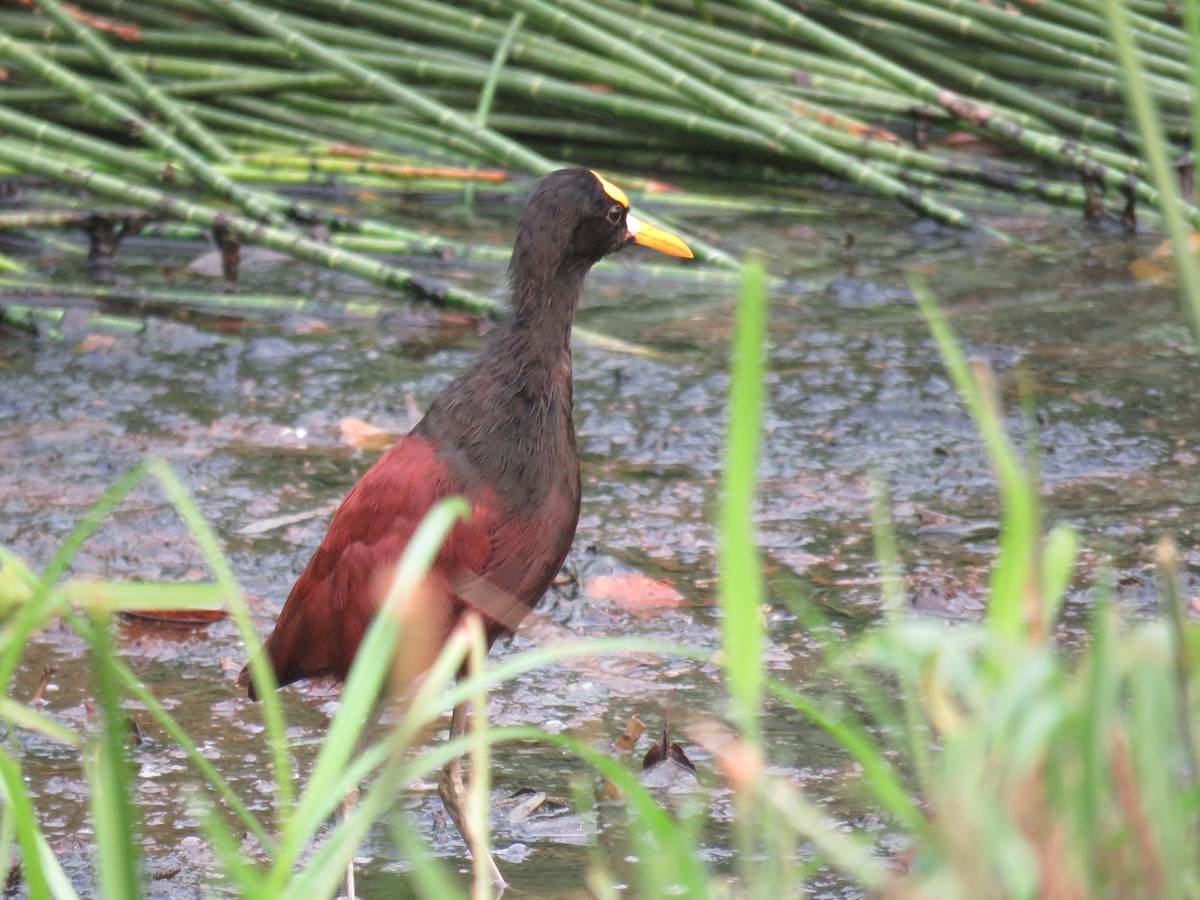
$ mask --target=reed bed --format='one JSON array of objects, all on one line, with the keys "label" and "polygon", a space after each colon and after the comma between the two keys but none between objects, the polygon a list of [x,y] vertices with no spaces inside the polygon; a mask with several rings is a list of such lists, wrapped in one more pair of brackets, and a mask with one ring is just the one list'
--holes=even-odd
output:
[{"label": "reed bed", "polygon": [[[1,117],[0,172],[52,181],[82,198],[66,205],[112,216],[132,205],[154,219],[223,229],[224,240],[261,243],[314,263],[449,305],[486,313],[489,301],[421,278],[395,264],[396,256],[459,252],[436,233],[345,216],[318,201],[296,199],[291,187],[336,184],[368,190],[452,190],[470,198],[481,192],[514,192],[567,159],[615,168],[637,203],[663,212],[708,198],[662,188],[662,179],[695,186],[703,179],[765,207],[805,201],[815,173],[825,173],[945,224],[991,231],[977,217],[1009,196],[1034,199],[1134,225],[1138,209],[1158,203],[1160,189],[1142,161],[1142,140],[1127,125],[1118,51],[1100,0],[1053,0],[997,6],[948,0],[816,0],[797,10],[773,0],[637,3],[632,0],[475,0],[461,5],[425,0],[321,0],[248,3],[243,0],[84,0],[35,0],[0,14],[0,61],[7,73]],[[1188,23],[1172,3],[1131,5],[1121,33],[1144,53],[1145,93],[1158,105],[1167,160],[1190,173],[1192,85],[1200,80],[1188,51]],[[723,250],[689,234],[698,257],[717,267],[737,268]],[[387,244],[331,247],[311,236],[316,224],[345,240],[368,237]],[[7,217],[0,227],[55,227],[44,216],[39,221]],[[1195,226],[1200,214],[1186,191],[1179,216]]]}]

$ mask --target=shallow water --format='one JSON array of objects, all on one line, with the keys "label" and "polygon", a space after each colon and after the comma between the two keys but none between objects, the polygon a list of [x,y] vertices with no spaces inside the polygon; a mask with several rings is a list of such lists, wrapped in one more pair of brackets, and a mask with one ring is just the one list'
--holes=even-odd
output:
[{"label": "shallow water", "polygon": [[[1025,434],[1017,406],[1019,370],[1033,387],[1046,502],[1052,519],[1080,528],[1085,555],[1061,631],[1075,640],[1085,625],[1093,578],[1111,569],[1118,599],[1132,615],[1157,614],[1149,553],[1160,533],[1173,532],[1194,566],[1199,375],[1175,292],[1135,281],[1127,266],[1157,240],[1027,219],[1009,225],[1022,243],[1006,246],[916,223],[906,214],[853,196],[828,195],[826,217],[802,223],[768,216],[688,214],[685,225],[738,253],[758,248],[784,283],[773,294],[768,415],[759,527],[772,591],[768,656],[773,673],[809,693],[823,692],[819,647],[869,623],[879,604],[870,528],[870,474],[887,480],[914,608],[949,619],[980,616],[997,520],[994,486],[981,447],[904,284],[906,267],[924,273],[971,352],[993,364],[1015,435]],[[149,455],[164,455],[189,485],[224,544],[264,633],[343,495],[379,454],[347,447],[338,426],[348,416],[397,432],[479,348],[489,324],[391,299],[383,320],[330,317],[138,316],[116,326],[81,309],[38,336],[0,334],[0,543],[42,566],[87,507],[131,465]],[[578,324],[655,350],[653,357],[575,345],[576,411],[584,484],[582,518],[564,582],[543,601],[529,631],[495,647],[493,660],[556,637],[625,634],[718,649],[713,534],[734,284],[639,276],[626,259],[603,264],[591,275]],[[636,757],[659,731],[668,702],[680,727],[718,707],[719,671],[713,663],[644,655],[600,665],[547,667],[492,692],[489,712],[497,724],[538,724],[608,748],[634,712],[649,723]],[[268,808],[258,708],[237,696],[231,681],[247,655],[228,622],[190,629],[128,620],[119,632],[125,657],[256,809]],[[179,802],[199,783],[170,741],[134,710],[146,738],[134,752],[153,896],[182,897],[221,890],[199,823]],[[143,486],[76,558],[74,572],[111,578],[188,580],[204,577],[203,559],[157,490]],[[581,895],[591,833],[619,846],[621,814],[604,808],[596,820],[565,813],[499,823],[495,843],[505,876],[526,897]],[[771,706],[765,732],[772,761],[836,819],[874,833],[888,850],[888,830],[846,797],[853,770],[825,736],[794,713]],[[48,836],[82,889],[89,883],[90,830],[84,780],[73,752],[22,732],[24,766]],[[34,638],[17,679],[15,695],[30,698],[46,666],[55,666],[44,711],[75,729],[88,727],[90,682],[79,639],[60,626]],[[493,775],[497,799],[527,785],[558,798],[593,780],[582,763],[551,747],[500,747]],[[219,288],[182,271],[194,248],[130,240],[115,260],[117,281]],[[704,851],[715,870],[732,872],[728,796],[711,758],[690,744],[709,818]],[[248,270],[247,289],[380,299],[357,282],[291,265]],[[676,608],[640,614],[588,592],[599,576],[631,572],[667,582],[684,597]],[[436,792],[423,783],[397,802],[437,854],[465,871],[463,846],[441,820]],[[285,692],[292,728],[311,759],[337,693],[319,685]],[[406,866],[380,827],[363,851],[366,895],[403,896]],[[408,262],[485,291],[503,283],[502,265]],[[31,260],[67,283],[87,278],[77,253],[43,249]],[[804,630],[786,603],[803,594],[831,616],[824,630]],[[503,241],[515,210],[491,204],[476,232]],[[816,895],[853,896],[836,878],[817,876]],[[430,200],[431,215],[453,215]]]}]

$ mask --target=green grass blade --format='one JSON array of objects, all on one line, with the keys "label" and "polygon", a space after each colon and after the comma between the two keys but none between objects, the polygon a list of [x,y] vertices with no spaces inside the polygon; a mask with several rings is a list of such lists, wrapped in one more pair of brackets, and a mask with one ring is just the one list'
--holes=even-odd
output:
[{"label": "green grass blade", "polygon": [[[8,694],[10,682],[31,635],[67,604],[67,598],[61,592],[57,593],[52,589],[68,568],[71,561],[85,542],[128,493],[142,481],[146,474],[143,466],[139,465],[134,467],[106,491],[87,512],[60,546],[42,573],[37,586],[19,609],[0,638],[0,684]],[[8,572],[8,564],[16,558],[10,555],[4,559]]]},{"label": "green grass blade", "polygon": [[293,870],[296,859],[321,822],[340,801],[344,793],[335,788],[343,783],[341,777],[362,737],[365,724],[374,719],[372,712],[384,691],[404,625],[404,605],[418,590],[450,530],[459,519],[470,515],[470,508],[462,498],[450,498],[435,505],[421,522],[396,565],[390,588],[360,645],[340,698],[339,707],[332,721],[293,819],[285,830],[280,850],[274,861],[272,878],[275,884],[283,885]]},{"label": "green grass blade", "polygon": [[984,442],[999,484],[1002,512],[1002,526],[999,553],[990,584],[987,623],[999,634],[1014,640],[1029,636],[1034,618],[1040,625],[1043,611],[1026,607],[1038,599],[1034,581],[1039,525],[1038,501],[1008,435],[991,385],[980,380],[991,376],[982,369],[972,370],[946,318],[923,279],[910,273],[908,281],[938,346],[946,366]]},{"label": "green grass blade", "polygon": [[[491,840],[490,816],[491,760],[490,729],[487,712],[487,689],[479,686],[473,693],[471,701],[471,720],[468,731],[471,772],[467,788],[465,825],[472,834],[474,845],[472,851],[472,900],[491,900],[494,892],[490,854]],[[483,672],[487,648],[482,620],[478,615],[471,615],[466,621],[469,642],[468,671],[474,673]]]},{"label": "green grass blade", "polygon": [[765,268],[758,260],[746,263],[739,298],[733,350],[726,457],[723,470],[719,553],[721,606],[723,611],[724,650],[723,661],[735,719],[748,740],[755,740],[759,732],[758,718],[762,695],[764,630],[760,610],[763,600],[762,577],[755,537],[754,515],[764,399],[765,342],[768,307]]},{"label": "green grass blade", "polygon": [[891,505],[885,481],[878,472],[871,476],[872,496],[872,524],[877,558],[880,564],[884,607],[890,618],[895,618],[904,612],[906,607],[903,580],[893,525]]},{"label": "green grass blade", "polygon": [[[523,12],[518,12],[513,15],[494,52],[488,71],[481,88],[474,119],[477,126],[486,129],[500,77],[511,51],[514,40],[524,24],[526,17]],[[468,211],[472,209],[476,188],[476,181],[468,179],[464,186],[464,203]],[[476,171],[478,167],[477,160],[471,163],[471,171]]]},{"label": "green grass blade", "polygon": [[76,748],[82,745],[82,740],[79,735],[52,719],[9,698],[0,698],[0,720],[21,728],[38,732],[51,739]]},{"label": "green grass blade", "polygon": [[142,881],[140,869],[141,851],[132,800],[131,760],[128,751],[131,736],[127,719],[121,707],[117,680],[110,665],[115,654],[111,633],[112,621],[103,615],[93,619],[93,640],[90,652],[98,711],[101,715],[102,725],[95,745],[84,757],[84,767],[89,783],[101,886],[106,897],[135,898],[142,896]]},{"label": "green grass blade", "polygon": [[860,725],[844,718],[837,718],[828,714],[798,692],[770,678],[766,683],[769,691],[791,706],[835,739],[860,765],[875,802],[902,826],[911,831],[920,830],[925,824],[924,816],[913,803],[910,791],[883,754]]},{"label": "green grass blade", "polygon": [[[203,515],[190,492],[165,460],[154,458],[145,463],[145,470],[154,475],[178,514],[187,526],[206,560],[217,582],[223,589],[232,616],[247,647],[257,650],[258,640],[249,609],[233,572],[211,527]],[[269,663],[262,654],[254,652],[250,658],[251,673],[260,698],[276,789],[276,803],[280,829],[284,830],[292,809],[295,792],[292,755],[285,733],[285,722],[279,699],[275,693],[275,679]]]},{"label": "green grass blade", "polygon": [[[567,734],[540,733],[537,738],[539,742],[563,747],[592,767],[597,773],[617,787],[622,793],[637,821],[646,828],[656,847],[656,855],[645,863],[660,868],[660,879],[667,882],[675,882],[674,889],[687,897],[703,897],[708,895],[706,869],[696,853],[694,844],[686,839],[686,835],[635,776],[620,762]],[[497,735],[504,732],[497,729]]]},{"label": "green grass blade", "polygon": [[39,829],[33,807],[23,781],[19,764],[0,746],[0,786],[3,790],[6,817],[11,814],[15,822],[14,828],[22,851],[24,875],[29,900],[49,900],[51,893],[41,849],[44,840]]},{"label": "green grass blade", "polygon": [[412,867],[410,875],[417,896],[427,898],[444,898],[444,900],[457,900],[466,896],[446,867],[430,855],[428,849],[414,832],[413,828],[398,815],[393,821],[392,833],[394,841],[404,857]]},{"label": "green grass blade", "polygon": [[1069,527],[1060,525],[1051,530],[1045,540],[1042,552],[1041,593],[1045,618],[1043,624],[1044,633],[1051,634],[1075,572],[1079,550],[1079,540],[1077,532]]},{"label": "green grass blade", "polygon": [[42,573],[42,583],[48,588],[54,585],[62,576],[83,545],[126,496],[142,482],[147,473],[144,464],[138,464],[105,491],[87,512],[61,545]]},{"label": "green grass blade", "polygon": [[103,581],[87,579],[72,579],[63,585],[69,602],[86,610],[100,612],[171,610],[213,611],[222,609],[227,595],[225,586],[213,583],[184,583]]},{"label": "green grass blade", "polygon": [[21,609],[36,596],[39,586],[39,579],[20,557],[0,545],[0,622],[4,621],[13,612]]}]

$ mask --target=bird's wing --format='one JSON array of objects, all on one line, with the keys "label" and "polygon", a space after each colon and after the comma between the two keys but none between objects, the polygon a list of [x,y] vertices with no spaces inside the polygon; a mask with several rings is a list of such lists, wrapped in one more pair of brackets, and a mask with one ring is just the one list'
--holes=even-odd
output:
[{"label": "bird's wing", "polygon": [[[361,479],[336,511],[325,538],[292,589],[266,646],[280,685],[308,677],[330,675],[344,680],[368,625],[388,591],[395,566],[419,523],[436,502],[451,495],[472,493],[465,479],[454,474],[426,438],[412,433],[393,446]],[[472,520],[455,524],[421,589],[413,592],[405,618],[407,635],[398,658],[429,653],[428,659],[412,659],[410,668],[420,672],[438,653],[455,616],[453,585],[482,570],[489,554],[492,523],[486,504],[475,501]]]}]

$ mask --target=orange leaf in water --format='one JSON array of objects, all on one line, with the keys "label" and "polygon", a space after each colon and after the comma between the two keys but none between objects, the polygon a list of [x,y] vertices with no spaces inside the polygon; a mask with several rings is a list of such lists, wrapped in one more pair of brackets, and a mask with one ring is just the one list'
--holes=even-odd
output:
[{"label": "orange leaf in water", "polygon": [[645,730],[646,726],[640,715],[635,713],[631,718],[624,731],[614,744],[614,749],[619,752],[624,753],[632,752],[642,734]]},{"label": "orange leaf in water", "polygon": [[[1170,240],[1165,240],[1157,246],[1148,254],[1135,260],[1130,266],[1130,272],[1138,279],[1153,284],[1173,284],[1176,278],[1176,274],[1172,255],[1173,251]],[[1188,246],[1192,253],[1200,253],[1200,236],[1195,232],[1190,232]]]},{"label": "orange leaf in water", "polygon": [[678,607],[685,602],[685,598],[671,585],[637,573],[619,573],[610,575],[602,575],[589,579],[585,586],[586,593],[597,599],[610,600],[635,615],[649,616],[661,611]]},{"label": "orange leaf in water", "polygon": [[397,436],[387,431],[362,420],[354,418],[345,418],[340,422],[341,436],[343,442],[359,450],[378,451],[386,449],[396,440]]},{"label": "orange leaf in water", "polygon": [[169,609],[155,610],[139,609],[137,610],[125,610],[122,614],[130,618],[174,624],[204,624],[225,619],[228,614],[224,609],[189,609],[175,610]]},{"label": "orange leaf in water", "polygon": [[111,335],[96,333],[88,333],[81,341],[79,347],[80,352],[85,354],[103,350],[108,351],[114,348],[116,343],[115,338]]}]

